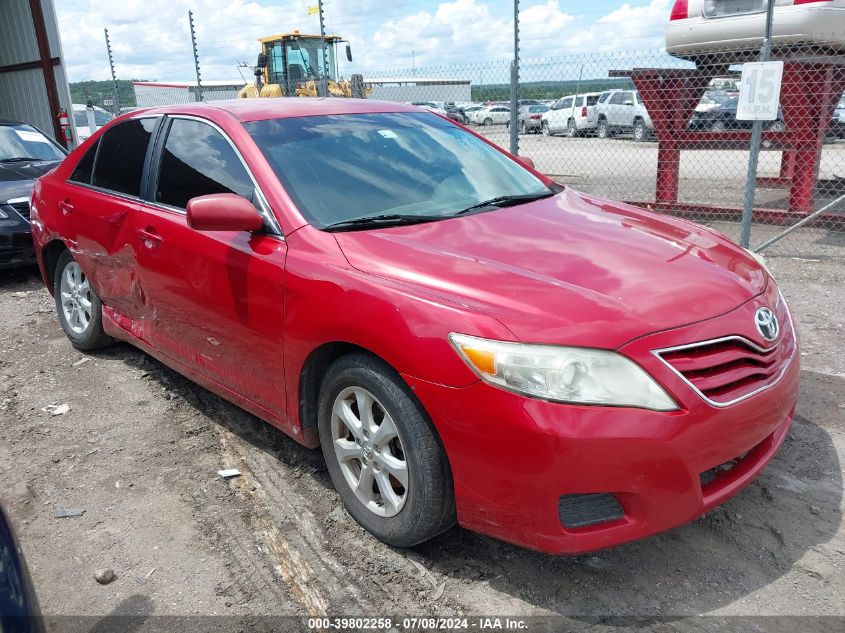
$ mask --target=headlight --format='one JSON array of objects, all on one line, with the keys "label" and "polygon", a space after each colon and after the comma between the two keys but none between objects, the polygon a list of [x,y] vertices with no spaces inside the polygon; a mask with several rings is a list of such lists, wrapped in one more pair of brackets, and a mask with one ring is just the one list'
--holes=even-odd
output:
[{"label": "headlight", "polygon": [[495,341],[455,333],[448,335],[451,344],[470,367],[484,381],[499,387],[537,398],[569,403],[635,407],[663,411],[677,410],[678,406],[666,392],[639,366],[624,356],[611,351],[604,350]]}]

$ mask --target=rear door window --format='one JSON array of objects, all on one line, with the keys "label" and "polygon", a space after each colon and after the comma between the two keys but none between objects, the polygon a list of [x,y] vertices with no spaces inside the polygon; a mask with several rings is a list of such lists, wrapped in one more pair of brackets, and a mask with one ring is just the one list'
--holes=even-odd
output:
[{"label": "rear door window", "polygon": [[586,97],[588,106],[592,106],[596,104],[597,103],[599,99],[598,95],[591,95]]},{"label": "rear door window", "polygon": [[197,120],[175,118],[172,122],[161,156],[158,185],[155,198],[157,202],[182,209],[186,208],[188,201],[193,197],[221,193],[234,193],[255,202],[255,187],[240,158],[226,138],[212,126]]},{"label": "rear door window", "polygon": [[99,138],[98,141],[87,150],[85,154],[69,177],[70,182],[71,181],[90,185],[92,177],[96,155],[99,144]]},{"label": "rear door window", "polygon": [[94,186],[127,195],[140,196],[143,169],[147,151],[156,122],[154,118],[132,120],[120,123],[109,129],[102,136],[94,170],[92,182]]}]

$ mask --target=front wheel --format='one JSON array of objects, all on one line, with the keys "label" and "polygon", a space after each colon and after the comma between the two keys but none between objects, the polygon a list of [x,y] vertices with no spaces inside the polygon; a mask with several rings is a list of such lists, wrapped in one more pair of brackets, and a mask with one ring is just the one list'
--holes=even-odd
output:
[{"label": "front wheel", "polygon": [[551,133],[549,125],[547,121],[543,121],[542,124],[542,134],[545,136],[551,136]]},{"label": "front wheel", "polygon": [[570,138],[574,138],[578,136],[578,132],[576,124],[573,119],[569,119],[567,126],[567,136]]},{"label": "front wheel", "polygon": [[492,118],[488,118],[490,117],[484,119],[483,124],[485,126],[492,126],[493,124],[493,122]]},{"label": "front wheel", "polygon": [[54,297],[61,327],[74,347],[84,351],[94,350],[111,344],[114,340],[104,332],[102,325],[102,305],[99,298],[91,287],[87,277],[68,251],[64,251],[57,262],[53,282]]},{"label": "front wheel", "polygon": [[633,134],[634,140],[639,141],[644,141],[647,135],[647,130],[643,121],[638,119],[634,124],[633,129]]},{"label": "front wheel", "polygon": [[602,120],[598,122],[597,129],[597,134],[598,138],[603,139],[608,138],[609,134],[609,129],[606,120]]},{"label": "front wheel", "polygon": [[339,358],[330,368],[320,390],[318,422],[321,447],[333,483],[353,518],[381,541],[396,547],[408,547],[429,539],[455,523],[455,513],[451,474],[446,456],[430,420],[400,376],[383,361],[363,354],[354,354]]}]

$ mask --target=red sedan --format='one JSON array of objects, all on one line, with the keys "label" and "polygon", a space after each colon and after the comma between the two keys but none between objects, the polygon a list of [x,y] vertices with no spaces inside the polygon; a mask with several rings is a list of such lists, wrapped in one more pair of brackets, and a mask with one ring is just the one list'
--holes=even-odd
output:
[{"label": "red sedan", "polygon": [[753,256],[707,228],[574,191],[554,182],[470,131],[440,116],[400,104],[347,99],[260,99],[158,108],[130,113],[105,126],[38,183],[32,199],[32,226],[43,279],[55,296],[59,320],[72,345],[87,351],[120,340],[130,342],[191,379],[274,425],[308,447],[321,447],[334,484],[352,516],[377,537],[394,546],[411,546],[455,524],[548,553],[576,553],[616,544],[684,524],[747,486],[778,450],[791,424],[798,388],[798,344],[790,312],[770,275]]}]

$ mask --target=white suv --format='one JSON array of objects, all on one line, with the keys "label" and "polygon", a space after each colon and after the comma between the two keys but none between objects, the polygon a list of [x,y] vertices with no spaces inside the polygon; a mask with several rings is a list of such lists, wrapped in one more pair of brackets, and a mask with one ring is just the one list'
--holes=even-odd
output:
[{"label": "white suv", "polygon": [[570,137],[575,137],[587,132],[595,130],[597,122],[595,107],[599,98],[599,93],[587,93],[587,94],[568,96],[564,97],[552,104],[551,109],[543,114],[541,122],[543,134],[548,136],[563,133]]},{"label": "white suv", "polygon": [[596,133],[599,138],[606,138],[617,133],[631,133],[636,141],[642,141],[649,137],[653,131],[653,125],[649,115],[638,92],[634,90],[624,90],[617,89],[602,92],[594,109],[596,117]]}]

